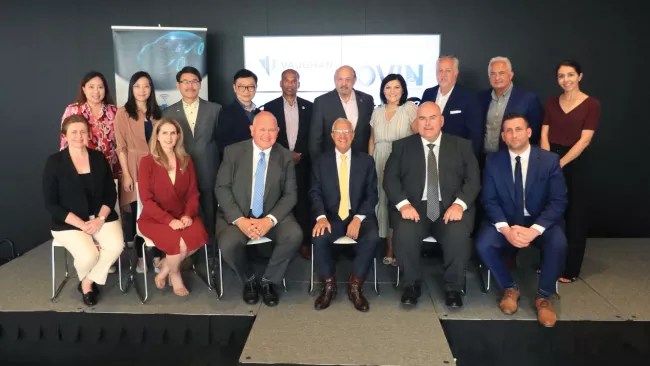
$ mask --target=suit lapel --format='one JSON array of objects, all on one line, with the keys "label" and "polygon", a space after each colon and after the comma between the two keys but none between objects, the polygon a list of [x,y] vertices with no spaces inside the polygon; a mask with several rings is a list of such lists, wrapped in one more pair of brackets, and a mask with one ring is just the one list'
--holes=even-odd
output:
[{"label": "suit lapel", "polygon": [[424,192],[427,171],[426,166],[426,162],[424,156],[421,137],[418,135],[413,135],[418,137],[413,139],[413,144],[408,145],[411,150],[412,148],[411,156],[410,157],[417,168],[416,170],[420,175],[418,182],[418,189],[419,195],[421,198]]},{"label": "suit lapel", "polygon": [[336,114],[337,118],[339,117],[343,117],[348,118],[343,107],[341,100],[336,90],[332,92],[332,96],[333,110]]},{"label": "suit lapel", "polygon": [[535,148],[531,146],[530,156],[529,157],[527,173],[526,177],[525,192],[525,197],[528,197],[529,194],[533,185],[537,179],[539,168],[539,151]]},{"label": "suit lapel", "polygon": [[[187,144],[193,139],[193,135],[191,129],[187,120],[183,106],[183,102],[181,99],[175,106],[176,121],[179,123],[183,131],[184,136],[186,136],[183,141]],[[186,146],[186,148],[190,149],[190,146]],[[198,121],[198,116],[197,119]]]},{"label": "suit lapel", "polygon": [[276,142],[271,149],[269,156],[268,170],[266,173],[266,177],[264,187],[264,200],[265,202],[269,193],[271,184],[274,182],[276,182],[280,174],[280,167],[282,163],[280,160],[280,154],[278,150],[279,146]]},{"label": "suit lapel", "polygon": [[451,157],[455,156],[453,146],[451,146],[451,140],[446,139],[444,133],[441,135],[439,151],[437,162],[438,164],[438,178],[440,186],[440,195],[439,199],[443,200],[442,199],[443,193],[446,187],[445,182],[445,177],[450,176],[449,166],[452,162]]},{"label": "suit lapel", "polygon": [[207,115],[207,102],[201,99],[199,99],[199,104],[198,109],[195,126],[194,133],[194,138],[196,138],[202,133],[206,123],[204,120]]},{"label": "suit lapel", "polygon": [[[242,184],[245,184],[245,208],[250,208],[251,202],[253,178],[254,173],[255,173],[252,160],[253,160],[253,144],[250,140],[243,149],[242,154],[241,171],[243,172],[244,176],[242,180]],[[246,210],[245,215],[249,214]],[[234,181],[233,184],[237,184]]]},{"label": "suit lapel", "polygon": [[519,102],[521,95],[513,85],[511,92],[508,102],[504,111],[504,112],[503,116],[507,116],[511,111]]},{"label": "suit lapel", "polygon": [[454,105],[458,97],[458,93],[456,93],[458,86],[456,85],[450,93],[450,94],[446,103],[443,112],[442,110],[443,115],[449,115],[449,113],[448,113],[450,110]]},{"label": "suit lapel", "polygon": [[305,105],[304,100],[297,98],[299,111],[299,122],[298,137],[296,143],[297,146],[299,141],[304,138],[306,138],[306,134],[308,133],[309,125],[310,121],[308,119],[306,114],[307,112]]},{"label": "suit lapel", "polygon": [[288,132],[286,127],[286,123],[284,111],[284,98],[280,96],[279,102],[277,107],[276,118],[280,132],[283,136],[282,140],[286,139],[287,143],[287,148],[289,148],[288,140],[289,140]]},{"label": "suit lapel", "polygon": [[500,174],[503,179],[506,186],[509,192],[511,198],[513,202],[515,201],[513,169],[508,150],[502,150],[497,154],[500,154]]},{"label": "suit lapel", "polygon": [[357,185],[353,184],[355,182],[362,182],[359,176],[361,173],[360,168],[359,170],[357,166],[358,160],[358,154],[351,153],[351,155],[349,180],[350,209],[354,211],[352,206],[355,202],[359,202],[360,193]]}]

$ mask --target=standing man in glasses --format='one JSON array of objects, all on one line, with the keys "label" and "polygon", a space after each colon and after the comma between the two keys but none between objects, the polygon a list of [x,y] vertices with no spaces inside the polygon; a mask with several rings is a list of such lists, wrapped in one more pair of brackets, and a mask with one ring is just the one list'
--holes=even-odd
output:
[{"label": "standing man in glasses", "polygon": [[250,139],[250,127],[256,114],[259,112],[256,105],[252,102],[256,93],[258,77],[248,69],[241,69],[234,74],[233,89],[235,93],[235,100],[229,105],[225,106],[220,116],[218,126],[217,139],[220,151],[223,152],[224,148],[235,143]]},{"label": "standing man in glasses", "polygon": [[163,111],[163,117],[175,120],[180,124],[183,131],[185,149],[192,158],[196,171],[198,188],[200,193],[200,206],[201,216],[204,221],[204,225],[209,234],[211,243],[214,243],[215,214],[217,205],[213,191],[220,159],[220,153],[215,139],[219,117],[222,109],[221,105],[198,98],[202,79],[200,72],[195,67],[187,66],[182,69],[176,74],[177,87],[182,96],[182,100],[170,106]]}]

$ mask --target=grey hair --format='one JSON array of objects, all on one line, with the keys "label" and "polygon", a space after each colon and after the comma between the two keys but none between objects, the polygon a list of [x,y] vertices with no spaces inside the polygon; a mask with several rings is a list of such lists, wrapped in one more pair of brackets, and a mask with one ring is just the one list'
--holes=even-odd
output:
[{"label": "grey hair", "polygon": [[508,71],[512,72],[513,71],[511,61],[506,57],[500,56],[496,56],[498,57],[493,57],[490,61],[488,67],[488,76],[490,73],[490,69],[492,64],[496,62],[505,62],[507,66],[508,70]]},{"label": "grey hair", "polygon": [[441,55],[436,62],[436,70],[439,66],[439,61],[443,59],[452,59],[454,62],[454,68],[457,73],[459,73],[459,59],[456,57],[452,55]]},{"label": "grey hair", "polygon": [[342,118],[337,118],[334,122],[332,126],[332,133],[334,130],[334,128],[337,122],[345,122],[350,124],[350,127],[354,127],[353,126],[350,120],[340,117]]}]

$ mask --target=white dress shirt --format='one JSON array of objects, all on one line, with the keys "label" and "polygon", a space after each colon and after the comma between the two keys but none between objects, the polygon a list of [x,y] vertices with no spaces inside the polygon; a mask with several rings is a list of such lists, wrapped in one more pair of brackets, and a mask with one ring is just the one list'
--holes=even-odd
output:
[{"label": "white dress shirt", "polygon": [[358,121],[358,109],[355,92],[352,90],[349,100],[346,102],[341,98],[341,102],[347,118],[352,124],[353,130],[356,130],[356,126]]},{"label": "white dress shirt", "polygon": [[[439,162],[439,157],[440,145],[441,139],[443,134],[441,132],[438,137],[434,142],[430,142],[424,138],[420,138],[422,142],[425,160],[425,172],[428,172],[428,160],[429,148],[427,145],[432,143],[435,144],[433,151],[436,161],[439,179],[440,179]],[[425,174],[425,184],[422,198],[423,202],[427,200],[427,188],[429,183],[428,180],[428,174]],[[467,210],[467,205],[461,199],[457,198],[453,203],[460,205],[463,209],[463,211]],[[411,203],[406,199],[395,205],[398,210],[405,205]],[[439,181],[437,182],[438,188],[438,196],[440,201],[442,200],[441,193],[440,185]]]},{"label": "white dress shirt", "polygon": [[[257,168],[258,161],[260,160],[260,152],[264,153],[265,160],[264,181],[264,187],[266,184],[266,179],[268,171],[269,162],[270,154],[272,147],[265,150],[261,150],[253,141],[253,164],[252,173],[251,194],[251,198],[250,207],[251,211],[253,207],[253,199],[255,192],[255,176]],[[277,223],[277,219],[272,215],[267,215],[266,217],[270,218],[273,223],[274,227]],[[234,225],[241,217],[234,221],[233,222]]]},{"label": "white dress shirt", "polygon": [[191,105],[182,100],[183,109],[192,134],[194,135],[195,126],[198,113],[199,103],[198,97]]},{"label": "white dress shirt", "polygon": [[453,91],[454,87],[452,87],[449,92],[445,95],[442,95],[440,91],[441,90],[439,87],[438,92],[436,98],[436,104],[440,107],[441,113],[444,112],[444,109],[449,98],[449,97]]},{"label": "white dress shirt", "polygon": [[[516,157],[519,156],[520,158],[522,174],[522,178],[524,201],[524,216],[531,217],[530,213],[525,208],[526,204],[525,197],[525,190],[527,175],[529,160],[531,149],[530,144],[525,152],[518,155],[516,154],[509,150],[510,160],[513,177],[513,182],[515,178]],[[507,222],[499,222],[494,224],[497,230],[500,230],[500,228],[509,226]],[[542,233],[545,231],[545,228],[539,225],[535,224],[530,227]]]},{"label": "white dress shirt", "polygon": [[[340,153],[337,148],[335,150],[337,166],[337,178],[339,172],[341,168],[341,164],[342,160],[340,156],[345,155],[346,157],[348,173],[348,194],[350,193],[349,184],[350,186],[351,172],[351,148],[344,154]],[[362,221],[365,219],[366,215],[354,215]],[[351,210],[351,204],[350,197],[348,197],[348,206]],[[321,215],[316,218],[318,219],[323,218],[327,216]]]}]

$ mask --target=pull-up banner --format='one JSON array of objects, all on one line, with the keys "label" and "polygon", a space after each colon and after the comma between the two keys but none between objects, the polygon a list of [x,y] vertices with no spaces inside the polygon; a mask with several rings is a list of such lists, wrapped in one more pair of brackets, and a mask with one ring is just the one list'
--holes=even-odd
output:
[{"label": "pull-up banner", "polygon": [[199,95],[202,99],[208,100],[208,83],[206,52],[206,40],[207,28],[136,27],[132,26],[112,26],[114,53],[116,89],[116,102],[119,107],[126,103],[130,78],[135,72],[146,71],[151,75],[156,91],[156,97],[159,104],[164,108],[181,100],[181,96],[176,87],[176,73],[186,66],[192,66],[198,69],[202,77],[202,83]]}]

